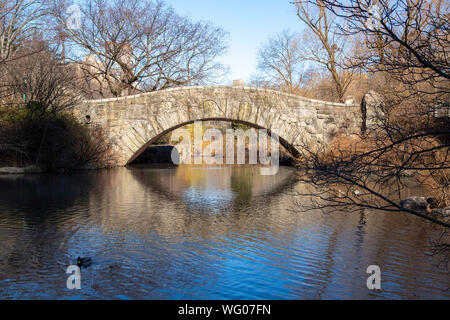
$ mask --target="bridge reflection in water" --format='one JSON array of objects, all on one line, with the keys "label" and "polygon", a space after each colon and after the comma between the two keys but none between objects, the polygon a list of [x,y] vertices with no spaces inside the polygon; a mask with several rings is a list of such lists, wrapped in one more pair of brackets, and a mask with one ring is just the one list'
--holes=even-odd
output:
[{"label": "bridge reflection in water", "polygon": [[265,196],[270,197],[280,193],[294,184],[295,177],[290,169],[282,170],[280,174],[275,176],[266,176],[260,175],[259,166],[207,166],[185,165],[179,167],[175,170],[167,169],[162,176],[160,171],[152,169],[146,169],[131,170],[133,176],[145,187],[151,188],[155,192],[164,197],[181,200],[189,211],[200,214],[217,213],[227,213],[234,205],[238,211],[240,206],[248,202],[253,198]]},{"label": "bridge reflection in water", "polygon": [[[0,298],[145,298],[162,299],[185,298],[285,299],[318,298],[450,298],[447,271],[437,267],[437,259],[425,255],[428,236],[434,232],[413,219],[407,221],[404,216],[374,212],[365,214],[366,223],[361,223],[359,214],[309,213],[292,212],[295,206],[293,192],[308,190],[309,186],[296,182],[294,170],[282,167],[277,176],[259,176],[257,167],[205,167],[186,166],[175,168],[123,168],[111,170],[78,173],[71,176],[54,176],[0,177]],[[70,291],[65,288],[65,269],[79,255],[93,256],[94,264],[83,272],[82,291]],[[380,264],[382,272],[382,292],[373,292],[366,289],[366,267],[373,264]]]}]

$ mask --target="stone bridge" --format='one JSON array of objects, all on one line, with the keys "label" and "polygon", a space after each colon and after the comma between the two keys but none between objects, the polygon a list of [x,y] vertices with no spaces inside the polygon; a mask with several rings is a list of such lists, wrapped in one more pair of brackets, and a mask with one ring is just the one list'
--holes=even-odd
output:
[{"label": "stone bridge", "polygon": [[114,164],[120,166],[128,164],[143,152],[151,144],[159,138],[172,130],[198,120],[232,121],[246,124],[253,127],[276,130],[280,138],[280,143],[294,155],[298,155],[297,147],[306,143],[313,149],[326,144],[337,134],[354,134],[360,130],[362,118],[359,106],[315,100],[271,90],[247,87],[229,86],[199,86],[178,88],[117,98],[85,101],[74,109],[74,115],[83,122],[101,126],[104,130],[106,137],[112,145]]}]

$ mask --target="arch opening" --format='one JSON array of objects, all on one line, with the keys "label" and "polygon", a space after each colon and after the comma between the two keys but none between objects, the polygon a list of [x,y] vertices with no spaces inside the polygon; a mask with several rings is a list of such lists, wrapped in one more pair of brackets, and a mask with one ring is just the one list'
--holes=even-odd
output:
[{"label": "arch opening", "polygon": [[[135,153],[128,161],[126,165],[128,166],[133,164],[146,150],[156,142],[171,132],[179,128],[190,125],[197,121],[201,122],[205,122],[212,121],[233,123],[240,124],[259,130],[259,129],[263,129],[267,130],[267,134],[270,136],[272,135],[271,130],[260,126],[253,123],[241,120],[236,120],[224,118],[202,118],[204,119],[199,119],[188,121],[172,127],[163,131],[159,134],[154,137],[135,152]],[[279,144],[286,150],[288,154],[294,158],[298,158],[300,154],[296,148],[291,144],[284,139],[283,137],[279,136]]]}]

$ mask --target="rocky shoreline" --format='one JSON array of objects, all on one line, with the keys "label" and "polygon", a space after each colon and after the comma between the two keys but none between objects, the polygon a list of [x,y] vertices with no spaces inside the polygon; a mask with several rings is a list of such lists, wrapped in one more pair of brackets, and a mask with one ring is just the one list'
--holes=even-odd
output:
[{"label": "rocky shoreline", "polygon": [[43,171],[40,167],[33,165],[32,166],[22,167],[0,167],[0,175],[5,175],[24,174],[31,174],[42,173]]},{"label": "rocky shoreline", "polygon": [[50,173],[52,172],[62,174],[73,171],[84,170],[93,170],[110,168],[107,166],[102,166],[94,163],[90,163],[83,166],[75,168],[59,168],[50,170],[46,170],[38,166],[34,165],[23,167],[0,167],[0,175],[16,175],[35,174]]},{"label": "rocky shoreline", "polygon": [[450,220],[450,207],[440,207],[442,208],[437,207],[437,200],[431,197],[424,197],[412,196],[402,201],[400,205],[404,208],[420,212],[430,216],[443,218],[446,222]]}]

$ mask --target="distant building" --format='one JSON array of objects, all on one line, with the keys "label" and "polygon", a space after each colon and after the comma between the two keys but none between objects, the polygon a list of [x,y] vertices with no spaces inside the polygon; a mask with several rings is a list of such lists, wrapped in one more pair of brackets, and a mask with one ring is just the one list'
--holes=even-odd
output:
[{"label": "distant building", "polygon": [[[84,61],[70,64],[75,67],[76,72],[83,81],[83,83],[86,87],[86,91],[90,92],[91,98],[108,97],[114,96],[113,95],[110,88],[120,90],[119,96],[125,96],[133,93],[128,90],[121,90],[120,86],[122,82],[129,78],[127,74],[127,67],[131,71],[133,67],[132,60],[132,50],[130,44],[115,44],[110,42],[105,45],[105,50],[106,56],[113,58],[109,60],[106,58],[102,60],[97,56],[92,54],[85,56]],[[118,60],[122,65],[117,62]]]}]

